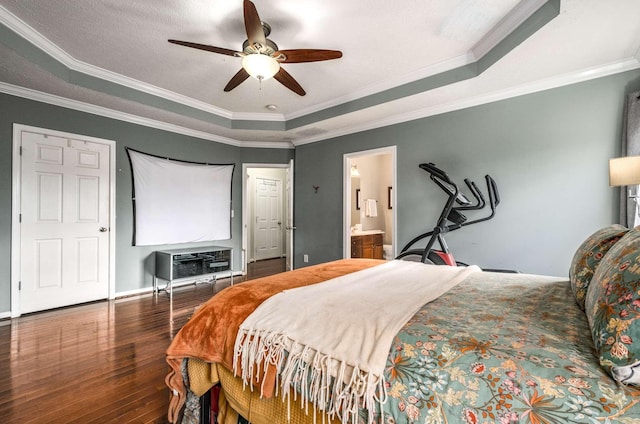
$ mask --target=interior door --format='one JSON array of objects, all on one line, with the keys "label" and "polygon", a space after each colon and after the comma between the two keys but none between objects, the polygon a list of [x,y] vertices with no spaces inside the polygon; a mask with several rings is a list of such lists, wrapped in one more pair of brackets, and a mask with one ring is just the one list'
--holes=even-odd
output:
[{"label": "interior door", "polygon": [[282,256],[282,181],[273,179],[261,178],[256,178],[255,216],[256,216],[255,234],[254,238],[255,246],[255,259],[259,260],[278,257]]},{"label": "interior door", "polygon": [[293,187],[294,175],[294,163],[292,158],[289,163],[286,174],[286,212],[285,225],[286,233],[285,238],[286,262],[285,266],[287,271],[291,271],[294,267],[293,264],[294,244],[293,236],[295,228],[294,223],[294,213],[293,209],[294,201]]},{"label": "interior door", "polygon": [[107,298],[109,294],[109,247],[110,145],[23,131],[21,138],[21,166],[20,282],[20,312],[25,313]]}]

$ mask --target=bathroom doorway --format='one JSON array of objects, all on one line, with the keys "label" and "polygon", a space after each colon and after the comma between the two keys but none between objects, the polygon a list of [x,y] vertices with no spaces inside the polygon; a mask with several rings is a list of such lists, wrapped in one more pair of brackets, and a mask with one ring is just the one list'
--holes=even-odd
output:
[{"label": "bathroom doorway", "polygon": [[344,167],[343,172],[344,189],[343,204],[343,258],[360,257],[367,257],[393,259],[396,254],[396,172],[396,145],[382,148],[345,154],[343,158]]}]

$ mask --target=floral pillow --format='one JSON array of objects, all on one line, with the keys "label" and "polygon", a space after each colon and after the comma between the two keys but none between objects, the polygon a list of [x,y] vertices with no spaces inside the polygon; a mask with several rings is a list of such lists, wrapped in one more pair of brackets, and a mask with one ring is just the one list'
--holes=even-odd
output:
[{"label": "floral pillow", "polygon": [[640,226],[625,235],[614,245],[602,259],[588,288],[585,303],[585,309],[595,346],[601,365],[618,381],[625,384],[640,384]]},{"label": "floral pillow", "polygon": [[576,301],[581,309],[585,310],[585,298],[589,284],[599,263],[602,258],[617,241],[626,234],[629,230],[621,225],[616,224],[600,229],[588,237],[577,250],[571,263],[569,274],[571,285]]}]

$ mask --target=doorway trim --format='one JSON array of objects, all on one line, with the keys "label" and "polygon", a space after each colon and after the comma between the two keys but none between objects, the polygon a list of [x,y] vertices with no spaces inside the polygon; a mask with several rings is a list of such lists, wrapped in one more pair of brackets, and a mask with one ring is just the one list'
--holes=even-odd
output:
[{"label": "doorway trim", "polygon": [[14,123],[13,127],[12,158],[12,217],[11,240],[11,318],[21,316],[20,303],[20,293],[19,286],[20,282],[21,256],[20,244],[21,240],[20,218],[21,192],[22,188],[21,175],[22,164],[20,151],[21,141],[21,132],[26,131],[46,134],[63,138],[75,138],[109,146],[109,232],[108,299],[115,299],[115,249],[116,227],[115,223],[116,175],[116,141],[104,139],[83,135]]},{"label": "doorway trim", "polygon": [[343,258],[347,259],[351,257],[351,204],[352,200],[351,195],[351,163],[353,159],[369,156],[374,156],[386,154],[391,155],[392,167],[392,182],[391,201],[394,206],[392,210],[392,223],[393,227],[392,246],[392,254],[395,258],[397,249],[397,206],[397,175],[397,147],[395,145],[386,147],[343,154]]},{"label": "doorway trim", "polygon": [[[247,274],[248,254],[248,240],[249,236],[248,225],[250,212],[248,208],[248,194],[249,177],[248,170],[251,168],[276,169],[293,170],[293,159],[287,164],[268,163],[243,163],[242,174],[243,178],[242,189],[242,246],[241,253],[242,273]],[[293,252],[294,248],[292,239],[289,235],[285,233],[285,245],[290,244],[291,254],[290,261],[293,257]],[[286,202],[289,207],[293,208],[293,199],[287,198]],[[283,195],[287,197],[285,186],[288,182],[283,180]],[[283,221],[286,221],[286,215],[287,211],[283,211]],[[285,250],[286,253],[286,245]]]}]

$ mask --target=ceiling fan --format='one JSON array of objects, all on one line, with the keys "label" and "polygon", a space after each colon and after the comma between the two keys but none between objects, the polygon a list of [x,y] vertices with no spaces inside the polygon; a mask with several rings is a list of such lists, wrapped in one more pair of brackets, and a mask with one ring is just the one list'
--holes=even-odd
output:
[{"label": "ceiling fan", "polygon": [[249,0],[244,0],[244,19],[247,38],[243,44],[243,52],[224,48],[178,40],[168,39],[170,43],[230,56],[242,57],[242,68],[235,74],[224,88],[224,92],[229,92],[251,76],[257,79],[261,82],[272,77],[300,96],[304,96],[306,92],[294,78],[279,65],[283,63],[299,63],[321,61],[335,59],[342,57],[342,52],[337,50],[307,49],[280,50],[276,44],[267,38],[271,31],[271,27],[266,23],[261,21],[254,3]]}]

